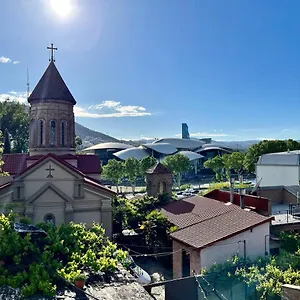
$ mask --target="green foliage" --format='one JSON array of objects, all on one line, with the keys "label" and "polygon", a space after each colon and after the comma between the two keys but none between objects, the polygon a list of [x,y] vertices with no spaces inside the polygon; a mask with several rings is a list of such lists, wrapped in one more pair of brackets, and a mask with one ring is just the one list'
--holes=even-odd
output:
[{"label": "green foliage", "polygon": [[253,145],[249,148],[247,153],[245,157],[244,164],[245,169],[250,172],[255,172],[255,166],[258,160],[259,156],[263,155],[264,154],[272,153],[281,152],[289,150],[291,151],[300,149],[300,143],[291,139],[287,140],[265,140]]},{"label": "green foliage", "polygon": [[117,193],[119,193],[119,185],[124,177],[125,175],[125,167],[123,162],[112,159],[113,160],[109,160],[107,166],[106,164],[103,168],[102,174],[103,178],[111,181],[116,185],[117,189]]},{"label": "green foliage", "polygon": [[4,172],[3,173],[3,168],[2,170],[4,163],[2,159],[3,149],[3,138],[1,130],[0,131],[0,178],[1,176],[5,176],[9,175],[8,173]]},{"label": "green foliage", "polygon": [[191,184],[184,184],[182,185],[181,185],[179,189],[182,190],[190,189],[191,188]]},{"label": "green foliage", "polygon": [[23,152],[23,153],[28,151],[28,143],[29,121],[29,117],[28,110],[26,107],[26,105],[15,101],[5,101],[0,103],[0,129],[4,134],[5,130],[11,135],[12,148],[12,152],[19,153]]},{"label": "green foliage", "polygon": [[79,150],[81,147],[82,143],[82,139],[78,136],[76,136],[75,139],[75,144],[76,150]]},{"label": "green foliage", "polygon": [[207,160],[204,164],[204,167],[207,168],[211,169],[215,172],[216,176],[216,180],[218,181],[222,181],[223,180],[223,176],[222,173],[225,166],[224,165],[224,161],[222,157],[218,155],[212,159]]},{"label": "green foliage", "polygon": [[141,175],[141,171],[140,164],[139,160],[133,157],[132,158],[128,158],[125,162],[125,172],[126,176],[131,184],[133,193],[135,192],[135,188],[137,177]]},{"label": "green foliage", "polygon": [[152,156],[146,156],[148,157],[144,157],[140,162],[140,168],[141,174],[145,179],[146,173],[146,171],[155,165],[157,162],[156,158],[155,158]]},{"label": "green foliage", "polygon": [[49,236],[37,239],[28,234],[23,238],[14,230],[13,226],[16,215],[10,213],[8,216],[2,215],[0,219],[1,236],[0,243],[0,260],[4,261],[4,265],[0,267],[0,285],[9,285],[16,288],[21,288],[23,296],[30,296],[36,294],[42,294],[46,296],[54,296],[56,289],[56,282],[60,276],[69,281],[74,281],[83,271],[87,271],[88,273],[100,271],[105,272],[111,272],[115,271],[118,262],[123,262],[127,256],[126,252],[117,249],[116,244],[111,243],[104,235],[104,229],[98,224],[94,223],[91,228],[86,228],[84,224],[64,224],[58,227],[52,224],[41,223],[38,226],[46,231]]},{"label": "green foliage", "polygon": [[166,244],[168,240],[168,234],[172,225],[168,222],[166,217],[158,210],[171,199],[163,197],[157,198],[145,196],[144,198],[130,200],[122,198],[115,198],[113,204],[113,223],[118,230],[114,233],[118,233],[125,229],[130,229],[139,230],[143,237],[139,242],[149,246],[156,247],[161,246]]},{"label": "green foliage", "polygon": [[163,163],[171,170],[176,177],[177,181],[177,186],[180,187],[180,186],[182,175],[190,170],[190,163],[188,158],[182,154],[177,154],[173,155],[167,156]]}]

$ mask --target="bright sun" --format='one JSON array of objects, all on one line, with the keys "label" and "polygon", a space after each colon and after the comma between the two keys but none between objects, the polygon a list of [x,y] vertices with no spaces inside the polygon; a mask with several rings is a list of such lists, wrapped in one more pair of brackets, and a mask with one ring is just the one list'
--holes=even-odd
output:
[{"label": "bright sun", "polygon": [[51,5],[53,9],[56,13],[62,17],[66,17],[71,13],[72,9],[72,7],[71,0],[51,0]]}]

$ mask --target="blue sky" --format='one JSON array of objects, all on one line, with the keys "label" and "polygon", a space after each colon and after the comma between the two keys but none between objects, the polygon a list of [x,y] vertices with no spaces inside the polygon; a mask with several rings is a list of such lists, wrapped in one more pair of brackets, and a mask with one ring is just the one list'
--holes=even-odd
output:
[{"label": "blue sky", "polygon": [[63,7],[55,9],[55,0],[3,0],[1,4],[0,17],[1,21],[0,32],[0,99],[5,99],[9,95],[11,99],[24,100],[26,88],[26,69],[29,68],[31,88],[32,90],[49,63],[46,47],[52,42],[57,46],[56,65],[77,101],[75,111],[77,121],[85,126],[119,138],[164,137],[174,137],[181,132],[181,122],[187,122],[193,137],[211,137],[217,140],[239,140],[273,138],[289,138],[300,139],[300,124],[298,116],[300,109],[300,1],[222,0],[126,0],[102,0],[68,1],[72,6],[70,11]]}]

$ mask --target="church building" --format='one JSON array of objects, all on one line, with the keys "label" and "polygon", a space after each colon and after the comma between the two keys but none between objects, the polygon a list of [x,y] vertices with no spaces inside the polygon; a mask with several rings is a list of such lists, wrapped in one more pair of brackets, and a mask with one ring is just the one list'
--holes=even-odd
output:
[{"label": "church building", "polygon": [[8,204],[13,204],[14,210],[22,216],[29,216],[34,224],[42,221],[53,222],[58,225],[72,221],[77,223],[83,222],[90,226],[94,222],[101,223],[105,229],[108,236],[112,235],[112,214],[111,203],[115,193],[100,183],[101,165],[98,155],[78,155],[75,151],[75,131],[74,106],[76,102],[56,67],[52,52],[57,49],[51,43],[51,58],[48,67],[28,99],[30,124],[29,129],[29,154],[3,154],[4,167],[3,171],[8,172],[10,177],[3,177],[0,187],[0,211]]}]

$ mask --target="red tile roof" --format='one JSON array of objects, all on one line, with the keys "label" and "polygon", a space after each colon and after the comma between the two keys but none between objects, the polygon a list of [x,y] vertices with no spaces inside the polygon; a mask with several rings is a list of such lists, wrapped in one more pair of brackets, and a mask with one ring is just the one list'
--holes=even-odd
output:
[{"label": "red tile roof", "polygon": [[194,248],[202,248],[221,240],[228,238],[249,229],[272,220],[272,217],[268,218],[254,212],[245,210],[236,205],[229,203],[225,203],[215,200],[198,196],[193,196],[193,197],[173,202],[164,207],[162,211],[167,217],[170,222],[179,227],[179,230],[171,234],[171,237]]},{"label": "red tile roof", "polygon": [[[27,168],[27,160],[37,161],[43,158],[46,155],[38,155],[30,156],[27,154],[4,154],[3,157],[4,164],[3,171],[7,172],[11,175],[17,175]],[[78,155],[67,154],[63,155],[55,156],[62,160],[73,160],[71,159],[77,160],[78,170],[86,174],[101,174],[102,169],[100,160],[97,155]]]},{"label": "red tile roof", "polygon": [[21,173],[26,167],[26,160],[28,156],[28,154],[23,153],[21,154],[4,154],[3,156],[3,160],[4,164],[3,169],[4,172],[8,172],[11,175],[15,175]]},{"label": "red tile roof", "polygon": [[77,155],[78,163],[78,169],[80,169],[83,173],[88,174],[101,174],[102,169],[101,167],[101,163],[98,155]]}]

